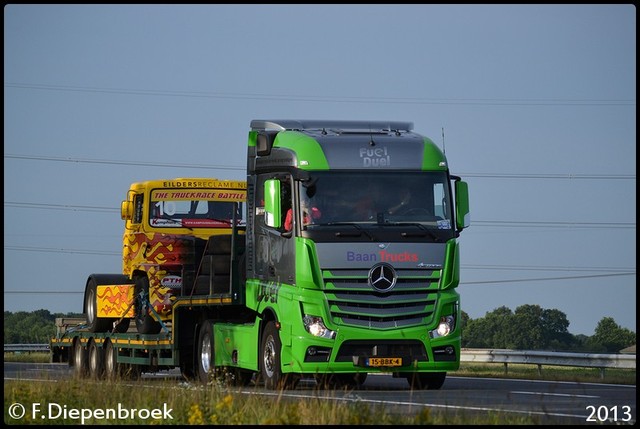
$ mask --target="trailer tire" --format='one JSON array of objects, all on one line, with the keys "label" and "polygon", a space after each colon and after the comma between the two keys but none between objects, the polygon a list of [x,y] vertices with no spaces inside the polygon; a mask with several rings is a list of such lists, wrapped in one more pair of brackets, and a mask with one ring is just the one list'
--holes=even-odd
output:
[{"label": "trailer tire", "polygon": [[104,375],[104,362],[103,349],[97,346],[96,340],[92,338],[89,342],[87,350],[88,372],[90,377],[97,380],[102,379]]},{"label": "trailer tire", "polygon": [[156,334],[160,332],[161,326],[151,313],[149,298],[149,281],[147,277],[141,276],[136,279],[134,292],[135,296],[135,319],[137,331],[142,334]]},{"label": "trailer tire", "polygon": [[407,375],[407,380],[411,389],[414,390],[436,390],[440,389],[443,385],[445,381],[446,377],[446,372],[430,373],[419,373],[414,373]]},{"label": "trailer tire", "polygon": [[123,364],[117,363],[118,352],[117,348],[109,338],[107,338],[103,346],[104,350],[104,370],[105,378],[112,381],[117,380],[122,377],[123,368]]},{"label": "trailer tire", "polygon": [[198,342],[197,357],[197,372],[198,378],[203,384],[207,384],[214,375],[216,370],[215,365],[215,356],[213,327],[213,323],[210,321],[205,321],[200,329]]},{"label": "trailer tire", "polygon": [[79,338],[77,338],[73,343],[72,349],[72,353],[71,358],[73,362],[72,366],[75,377],[83,378],[86,376],[88,367],[87,364],[87,356],[86,349],[83,347]]},{"label": "trailer tire", "polygon": [[85,294],[85,313],[89,332],[106,332],[110,330],[112,319],[104,318],[98,318],[97,293],[97,282],[94,277],[89,277],[86,285]]}]

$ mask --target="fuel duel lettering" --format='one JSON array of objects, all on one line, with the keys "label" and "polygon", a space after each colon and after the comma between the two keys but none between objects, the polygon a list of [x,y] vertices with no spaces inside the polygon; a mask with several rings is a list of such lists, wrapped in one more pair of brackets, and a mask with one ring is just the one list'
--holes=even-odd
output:
[{"label": "fuel duel lettering", "polygon": [[401,253],[392,253],[385,250],[381,250],[376,253],[362,253],[350,251],[347,251],[346,258],[348,262],[418,262],[418,255],[415,253],[411,253],[406,251]]},{"label": "fuel duel lettering", "polygon": [[360,148],[359,153],[360,156],[363,161],[363,167],[387,167],[391,165],[391,161],[390,156],[387,151],[387,147],[373,148],[368,148]]}]

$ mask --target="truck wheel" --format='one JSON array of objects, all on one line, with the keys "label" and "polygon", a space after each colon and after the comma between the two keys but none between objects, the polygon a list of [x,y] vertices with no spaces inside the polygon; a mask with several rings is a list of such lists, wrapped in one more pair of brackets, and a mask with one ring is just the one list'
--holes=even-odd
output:
[{"label": "truck wheel", "polygon": [[292,388],[296,386],[300,378],[295,374],[283,374],[281,364],[281,350],[282,344],[279,336],[279,332],[274,322],[270,321],[266,325],[263,332],[260,353],[260,376],[266,388],[271,390]]},{"label": "truck wheel", "polygon": [[95,340],[91,339],[89,342],[87,353],[88,353],[88,362],[89,376],[94,379],[101,379],[104,374],[104,359],[102,354],[103,350],[99,348]]},{"label": "truck wheel", "polygon": [[155,319],[150,310],[149,293],[149,282],[147,277],[137,277],[134,291],[135,297],[135,319],[137,331],[142,334],[156,334],[160,332],[161,326],[159,322]]},{"label": "truck wheel", "polygon": [[85,377],[87,373],[87,366],[86,349],[82,345],[80,339],[76,339],[73,344],[72,349],[73,371],[75,376],[81,378]]},{"label": "truck wheel", "polygon": [[85,293],[85,302],[86,316],[89,332],[106,332],[110,330],[111,324],[111,320],[106,318],[98,318],[97,315],[98,311],[97,302],[97,281],[91,276],[87,282]]},{"label": "truck wheel", "polygon": [[440,389],[443,385],[445,381],[446,377],[446,372],[442,372],[438,373],[414,373],[407,375],[407,380],[411,389],[418,390],[436,390]]},{"label": "truck wheel", "polygon": [[204,384],[208,383],[209,379],[214,375],[215,369],[215,359],[214,344],[213,327],[211,321],[205,321],[200,330],[198,343],[197,362],[197,372],[199,380]]}]

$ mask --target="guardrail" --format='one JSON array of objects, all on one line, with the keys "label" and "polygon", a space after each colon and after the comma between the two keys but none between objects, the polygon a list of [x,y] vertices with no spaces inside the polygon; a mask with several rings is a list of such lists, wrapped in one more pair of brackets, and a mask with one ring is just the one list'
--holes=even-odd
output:
[{"label": "guardrail", "polygon": [[50,350],[49,344],[4,344],[4,353],[18,353],[45,352],[49,352]]},{"label": "guardrail", "polygon": [[[538,372],[541,373],[543,365],[552,366],[585,367],[601,369],[601,377],[604,378],[604,372],[607,368],[630,369],[636,369],[636,354],[603,354],[536,351],[529,351],[502,349],[470,349],[466,348],[461,350],[461,362],[488,363],[503,363],[505,372],[508,372],[508,364],[533,364],[538,366]],[[4,344],[4,353],[39,352],[50,352],[49,344]]]},{"label": "guardrail", "polygon": [[582,353],[555,352],[541,351],[529,351],[502,349],[461,349],[461,362],[500,363],[504,364],[505,373],[508,373],[508,364],[532,364],[537,365],[539,374],[542,373],[542,365],[555,366],[586,367],[593,368],[599,368],[601,377],[604,378],[606,368],[632,369],[636,369],[636,356],[628,354],[604,354]]}]

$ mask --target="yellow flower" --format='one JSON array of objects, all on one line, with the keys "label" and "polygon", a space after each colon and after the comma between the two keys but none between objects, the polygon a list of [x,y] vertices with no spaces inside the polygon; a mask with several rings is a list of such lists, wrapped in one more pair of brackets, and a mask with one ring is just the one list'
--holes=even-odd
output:
[{"label": "yellow flower", "polygon": [[203,415],[202,411],[199,405],[200,404],[195,404],[190,407],[188,421],[190,425],[200,425],[204,424]]}]

